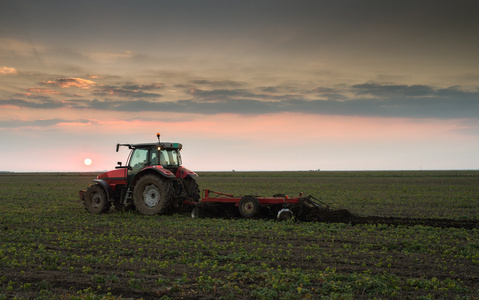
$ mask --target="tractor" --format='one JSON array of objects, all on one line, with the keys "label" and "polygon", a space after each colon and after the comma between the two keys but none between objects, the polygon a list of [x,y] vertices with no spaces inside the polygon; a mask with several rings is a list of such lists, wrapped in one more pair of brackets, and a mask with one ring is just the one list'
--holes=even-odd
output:
[{"label": "tractor", "polygon": [[195,178],[199,175],[182,166],[181,155],[182,143],[160,142],[160,134],[157,133],[158,143],[128,144],[116,144],[117,153],[120,147],[127,147],[131,150],[125,166],[120,161],[114,170],[100,174],[87,189],[79,192],[80,197],[88,211],[95,214],[108,213],[112,203],[116,209],[121,211],[136,210],[143,215],[153,215],[166,213],[181,209],[184,203],[198,202],[200,198],[199,188]]}]

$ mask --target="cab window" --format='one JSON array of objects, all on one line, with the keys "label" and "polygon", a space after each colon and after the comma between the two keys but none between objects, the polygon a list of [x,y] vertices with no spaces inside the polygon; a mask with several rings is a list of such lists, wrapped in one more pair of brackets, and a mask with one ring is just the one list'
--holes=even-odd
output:
[{"label": "cab window", "polygon": [[161,150],[159,154],[160,156],[159,162],[161,166],[168,167],[176,167],[180,165],[181,163],[178,153],[178,149],[169,149],[165,150]]},{"label": "cab window", "polygon": [[158,151],[153,151],[153,149],[150,153],[150,164],[153,165],[157,165],[159,164],[158,155]]},{"label": "cab window", "polygon": [[130,160],[129,165],[132,169],[132,171],[138,171],[144,167],[148,164],[148,149],[135,149],[131,156]]}]

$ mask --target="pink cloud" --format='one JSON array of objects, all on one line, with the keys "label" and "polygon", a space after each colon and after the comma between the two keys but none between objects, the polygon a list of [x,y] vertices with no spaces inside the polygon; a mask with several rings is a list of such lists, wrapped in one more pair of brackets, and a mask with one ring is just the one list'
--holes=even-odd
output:
[{"label": "pink cloud", "polygon": [[11,67],[2,66],[4,67],[0,67],[0,75],[15,75],[17,74],[17,70],[15,68]]},{"label": "pink cloud", "polygon": [[45,94],[49,95],[54,94],[63,94],[62,92],[58,92],[51,89],[41,88],[28,88],[26,89],[27,93],[24,95],[28,96],[32,94],[32,93]]}]

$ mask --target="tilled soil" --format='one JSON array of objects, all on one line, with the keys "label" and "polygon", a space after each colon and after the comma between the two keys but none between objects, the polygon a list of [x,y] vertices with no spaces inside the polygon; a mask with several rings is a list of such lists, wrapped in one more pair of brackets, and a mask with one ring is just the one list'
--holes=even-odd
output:
[{"label": "tilled soil", "polygon": [[428,226],[446,228],[454,228],[475,229],[479,229],[479,220],[464,220],[442,219],[431,219],[409,218],[385,217],[375,216],[361,217],[355,216],[350,219],[345,220],[345,221],[354,225],[361,224],[382,224],[394,226]]}]

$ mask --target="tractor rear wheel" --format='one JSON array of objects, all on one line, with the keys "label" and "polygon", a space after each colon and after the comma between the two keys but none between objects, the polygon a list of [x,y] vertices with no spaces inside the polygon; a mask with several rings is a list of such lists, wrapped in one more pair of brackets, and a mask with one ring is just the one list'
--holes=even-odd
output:
[{"label": "tractor rear wheel", "polygon": [[239,212],[243,217],[247,218],[251,218],[255,216],[259,213],[260,209],[260,205],[258,199],[252,196],[244,196],[240,201],[238,207]]},{"label": "tractor rear wheel", "polygon": [[89,186],[85,194],[84,199],[84,203],[85,207],[90,213],[97,214],[107,213],[109,210],[112,203],[107,200],[107,195],[103,187],[98,184],[94,184]]},{"label": "tractor rear wheel", "polygon": [[185,177],[182,182],[188,197],[189,198],[193,201],[198,202],[200,199],[200,192],[198,184],[194,178],[190,177]]},{"label": "tractor rear wheel", "polygon": [[155,175],[150,174],[144,176],[139,179],[134,188],[134,193],[133,195],[135,208],[142,214],[147,215],[153,215],[163,213],[167,210],[170,205],[171,201],[169,183],[160,177]]}]

